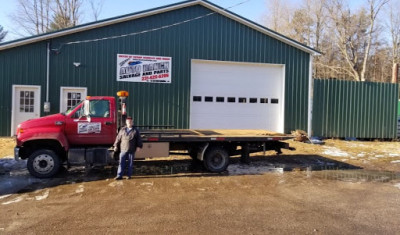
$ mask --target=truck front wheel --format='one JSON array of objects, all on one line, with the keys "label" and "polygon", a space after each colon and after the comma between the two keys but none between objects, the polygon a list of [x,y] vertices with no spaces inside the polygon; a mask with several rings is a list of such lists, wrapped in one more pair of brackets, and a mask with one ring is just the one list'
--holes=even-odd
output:
[{"label": "truck front wheel", "polygon": [[224,172],[229,164],[229,156],[228,152],[224,149],[220,147],[214,147],[206,151],[204,158],[204,165],[206,169],[212,172]]},{"label": "truck front wheel", "polygon": [[38,150],[34,152],[30,155],[27,163],[27,167],[31,175],[32,175],[39,178],[47,178],[51,177],[56,174],[59,170],[60,166],[60,160],[56,153],[52,150],[42,149],[43,150]]}]

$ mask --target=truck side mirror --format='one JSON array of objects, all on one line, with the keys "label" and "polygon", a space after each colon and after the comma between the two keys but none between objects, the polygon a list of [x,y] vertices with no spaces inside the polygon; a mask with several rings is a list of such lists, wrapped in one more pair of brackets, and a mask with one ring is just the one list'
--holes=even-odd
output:
[{"label": "truck side mirror", "polygon": [[84,116],[88,117],[89,115],[90,117],[90,104],[89,100],[85,100],[83,106]]}]

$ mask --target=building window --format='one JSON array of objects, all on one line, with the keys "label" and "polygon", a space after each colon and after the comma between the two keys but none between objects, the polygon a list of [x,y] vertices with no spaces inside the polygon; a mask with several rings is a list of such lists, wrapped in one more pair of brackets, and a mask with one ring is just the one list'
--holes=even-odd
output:
[{"label": "building window", "polygon": [[260,98],[260,103],[268,103],[268,98]]},{"label": "building window", "polygon": [[213,97],[207,96],[205,98],[205,102],[213,102]]},{"label": "building window", "polygon": [[249,101],[251,103],[257,103],[257,98],[250,98]]},{"label": "building window", "polygon": [[241,103],[247,103],[247,99],[243,97],[239,97],[241,98],[238,98],[238,102]]},{"label": "building window", "polygon": [[216,102],[224,102],[224,97],[216,97]]},{"label": "building window", "polygon": [[201,102],[202,101],[202,97],[200,96],[193,96],[193,101],[196,102]]},{"label": "building window", "polygon": [[228,97],[227,100],[229,103],[235,103],[236,102],[236,98],[234,97]]},{"label": "building window", "polygon": [[278,104],[278,99],[274,98],[275,99],[271,99],[271,103],[274,104]]},{"label": "building window", "polygon": [[20,112],[34,113],[34,92],[32,91],[20,91]]},{"label": "building window", "polygon": [[80,102],[82,97],[81,98],[81,93],[79,92],[67,92],[67,110],[71,109],[73,107],[78,103]]}]

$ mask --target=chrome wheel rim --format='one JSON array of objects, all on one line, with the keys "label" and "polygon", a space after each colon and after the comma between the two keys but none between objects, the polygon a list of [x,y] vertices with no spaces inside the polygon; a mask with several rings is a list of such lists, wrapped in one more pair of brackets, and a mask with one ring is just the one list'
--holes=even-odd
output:
[{"label": "chrome wheel rim", "polygon": [[53,157],[47,154],[42,154],[35,157],[33,163],[33,167],[35,171],[41,174],[46,174],[52,171],[54,167],[54,161]]}]

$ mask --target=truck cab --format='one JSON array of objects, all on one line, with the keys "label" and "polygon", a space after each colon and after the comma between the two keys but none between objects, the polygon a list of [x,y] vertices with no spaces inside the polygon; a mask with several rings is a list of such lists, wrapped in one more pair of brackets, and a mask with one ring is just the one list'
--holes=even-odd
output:
[{"label": "truck cab", "polygon": [[50,177],[57,173],[61,164],[66,161],[70,164],[92,163],[103,153],[105,159],[100,159],[101,162],[108,161],[108,148],[112,146],[117,132],[117,105],[114,97],[104,96],[93,96],[85,99],[72,108],[63,113],[56,114],[26,121],[18,125],[16,133],[15,159],[28,159],[27,167],[30,173],[35,176],[41,178]]}]

